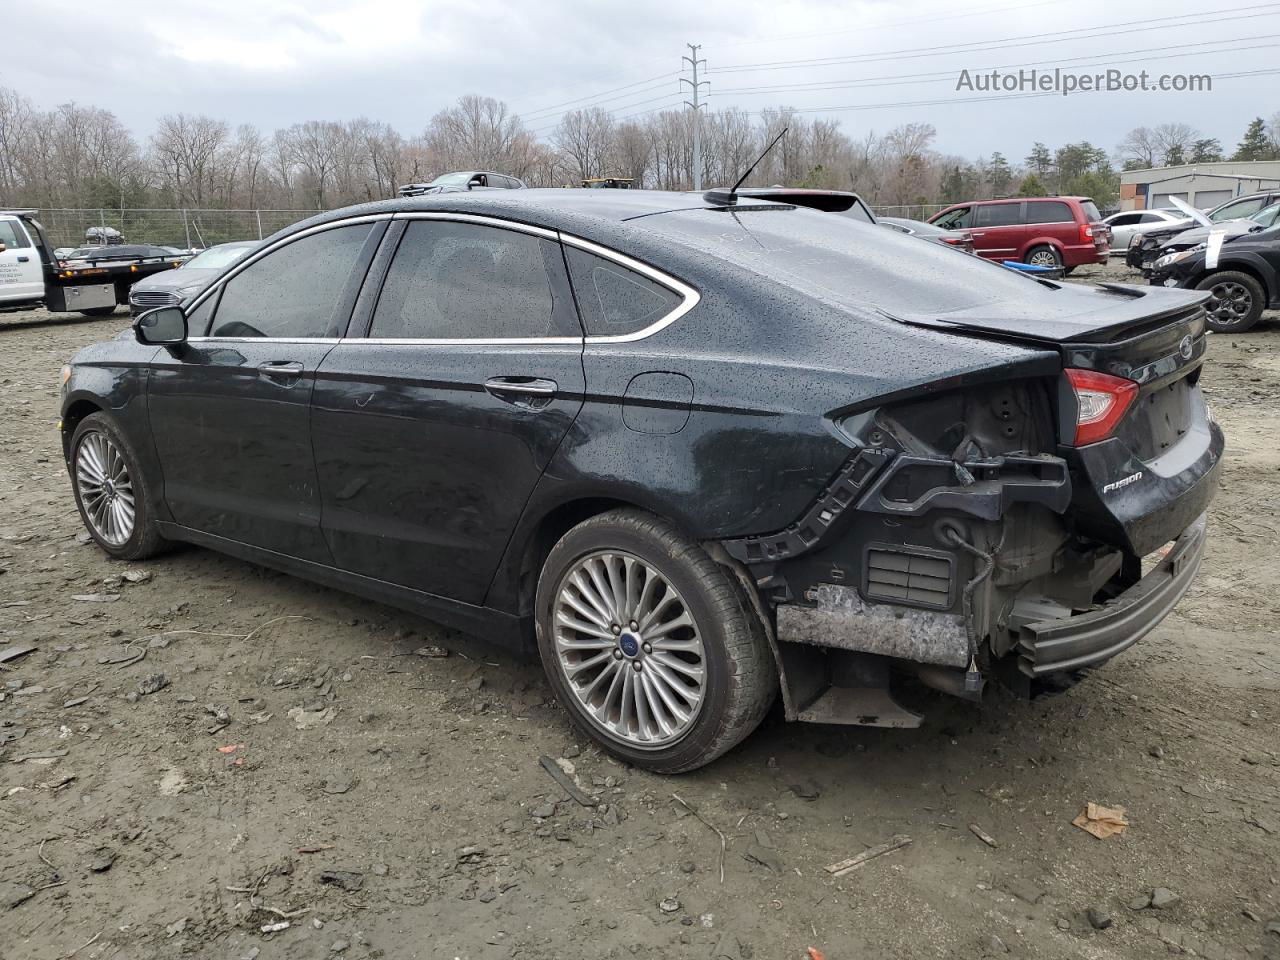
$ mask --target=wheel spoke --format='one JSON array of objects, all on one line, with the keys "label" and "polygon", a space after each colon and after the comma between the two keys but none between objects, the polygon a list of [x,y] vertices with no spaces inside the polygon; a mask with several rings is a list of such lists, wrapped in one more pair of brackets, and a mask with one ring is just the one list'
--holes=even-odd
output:
[{"label": "wheel spoke", "polygon": [[93,533],[112,546],[122,545],[132,536],[136,518],[136,499],[124,453],[106,434],[95,431],[84,436],[75,450],[73,477],[86,520]]},{"label": "wheel spoke", "polygon": [[[573,605],[575,609],[590,620],[596,623],[603,629],[608,629],[611,619],[608,611],[598,597],[595,589],[580,569],[575,572],[572,578],[572,582],[583,602],[591,608],[590,613],[582,605]],[[563,602],[572,603],[571,599],[567,593],[562,591],[561,598]]]},{"label": "wheel spoke", "polygon": [[601,569],[604,565],[604,561],[598,557],[593,559],[586,565],[586,571],[591,582],[595,589],[597,603],[602,604],[602,610],[609,621],[615,623],[619,620],[613,601],[613,591],[607,581],[607,571],[602,575]]}]

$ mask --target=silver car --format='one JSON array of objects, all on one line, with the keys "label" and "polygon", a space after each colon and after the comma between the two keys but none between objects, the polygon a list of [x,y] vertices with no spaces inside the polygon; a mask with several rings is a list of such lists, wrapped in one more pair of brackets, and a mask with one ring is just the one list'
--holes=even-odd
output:
[{"label": "silver car", "polygon": [[181,306],[201,291],[227,267],[236,262],[247,253],[259,245],[259,241],[239,241],[216,245],[208,248],[185,263],[179,269],[161,272],[135,283],[130,290],[130,308],[133,315],[161,306]]},{"label": "silver car", "polygon": [[1134,237],[1158,230],[1173,228],[1182,225],[1189,227],[1193,225],[1191,220],[1176,210],[1152,209],[1139,211],[1126,211],[1113,214],[1101,221],[1110,227],[1112,232],[1111,255],[1124,254]]}]

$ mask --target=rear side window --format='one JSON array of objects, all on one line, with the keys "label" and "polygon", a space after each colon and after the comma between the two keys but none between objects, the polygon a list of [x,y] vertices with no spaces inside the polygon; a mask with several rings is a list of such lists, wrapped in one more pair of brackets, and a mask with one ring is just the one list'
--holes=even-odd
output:
[{"label": "rear side window", "polygon": [[977,207],[975,225],[979,227],[990,227],[1012,225],[1017,225],[1021,223],[1019,203],[1009,203],[1005,204],[994,204]]},{"label": "rear side window", "polygon": [[0,220],[0,241],[9,249],[22,249],[32,246],[24,229],[19,222],[12,220]]},{"label": "rear side window", "polygon": [[1133,213],[1135,214],[1126,214],[1115,217],[1109,221],[1111,226],[1121,226],[1134,225],[1142,222],[1146,222],[1148,215]]},{"label": "rear side window", "polygon": [[296,240],[256,261],[226,283],[212,323],[211,337],[257,337],[299,339],[323,338],[336,335],[345,320],[338,312],[351,307],[347,287],[373,224],[359,224],[328,230]]},{"label": "rear side window", "polygon": [[496,340],[582,336],[567,302],[559,309],[547,263],[554,265],[561,259],[558,243],[512,230],[459,222],[422,220],[410,222],[397,250],[375,309],[369,337],[397,339]]},{"label": "rear side window", "polygon": [[[1043,224],[1073,222],[1075,218],[1070,206],[1066,202],[1054,201],[1033,201],[1027,203],[1027,209],[1026,224]],[[1092,220],[1097,218],[1096,207],[1090,216],[1086,206],[1086,213]]]},{"label": "rear side window", "polygon": [[677,308],[683,301],[683,297],[669,288],[617,263],[573,247],[566,247],[571,277],[581,316],[588,336],[621,336],[638,332],[657,322]]}]

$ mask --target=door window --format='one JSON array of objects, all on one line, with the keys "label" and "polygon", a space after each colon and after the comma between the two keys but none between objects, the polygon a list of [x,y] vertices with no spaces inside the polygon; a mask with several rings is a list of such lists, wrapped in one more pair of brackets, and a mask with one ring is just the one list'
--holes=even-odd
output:
[{"label": "door window", "polygon": [[1109,224],[1113,227],[1135,225],[1142,222],[1146,222],[1149,215],[1133,213],[1131,214],[1123,214],[1110,219]]},{"label": "door window", "polygon": [[582,336],[566,296],[557,298],[549,270],[563,262],[558,243],[518,231],[459,222],[420,220],[409,223],[390,268],[375,310],[369,335],[373,338],[444,340],[503,340]]},{"label": "door window", "polygon": [[1254,197],[1240,200],[1220,207],[1209,214],[1209,219],[1214,222],[1219,222],[1227,220],[1245,218],[1262,209],[1265,197]]},{"label": "door window", "polygon": [[303,237],[272,252],[248,266],[225,284],[212,323],[210,337],[258,337],[288,339],[310,339],[337,336],[349,315],[354,292],[347,287],[374,225],[366,223],[340,227]]},{"label": "door window", "polygon": [[669,288],[615,262],[573,247],[566,247],[570,273],[584,326],[589,336],[620,336],[635,333],[655,323],[677,308],[683,301],[683,297]]},{"label": "door window", "polygon": [[1005,204],[996,204],[984,205],[977,208],[975,226],[980,227],[995,227],[1021,224],[1020,210],[1021,204],[1017,203],[1007,203]]},{"label": "door window", "polygon": [[1034,201],[1027,204],[1028,209],[1026,223],[1031,224],[1044,224],[1073,222],[1075,218],[1069,205],[1065,202],[1053,201]]},{"label": "door window", "polygon": [[943,229],[958,229],[970,227],[972,223],[972,208],[965,207],[948,212],[932,222],[937,226]]},{"label": "door window", "polygon": [[30,248],[31,243],[24,229],[17,220],[0,220],[0,242],[9,250]]}]

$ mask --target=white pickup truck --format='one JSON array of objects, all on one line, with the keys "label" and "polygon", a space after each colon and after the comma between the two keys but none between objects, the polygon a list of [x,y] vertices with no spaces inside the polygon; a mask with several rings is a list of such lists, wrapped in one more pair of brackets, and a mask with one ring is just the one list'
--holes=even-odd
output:
[{"label": "white pickup truck", "polygon": [[43,263],[37,247],[37,241],[16,214],[0,214],[0,306],[19,305],[43,300],[45,296],[45,276]]}]

